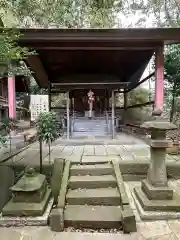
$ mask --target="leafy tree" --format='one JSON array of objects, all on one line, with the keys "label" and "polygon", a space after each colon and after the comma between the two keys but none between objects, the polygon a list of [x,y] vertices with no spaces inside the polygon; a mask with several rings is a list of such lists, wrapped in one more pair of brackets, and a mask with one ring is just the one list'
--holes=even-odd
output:
[{"label": "leafy tree", "polygon": [[166,77],[167,85],[167,87],[165,93],[168,97],[170,94],[171,102],[170,121],[173,121],[175,116],[176,104],[176,99],[180,94],[180,51],[180,45],[170,45],[172,46],[168,46],[165,52],[165,65],[164,63]]},{"label": "leafy tree", "polygon": [[34,78],[31,76],[30,79],[30,93],[35,95],[38,94],[42,95],[47,94],[48,94],[48,93],[47,89],[41,88],[40,87],[36,82]]},{"label": "leafy tree", "polygon": [[147,27],[147,23],[150,27],[179,26],[180,5],[178,0],[166,0],[162,1],[158,0],[143,1],[143,0],[138,1],[130,0],[125,1],[119,0],[114,0],[110,1],[106,0],[102,1],[94,0],[90,1],[80,0],[61,0],[57,1],[51,0],[1,0],[0,6],[3,11],[3,17],[8,23],[9,19],[5,16],[10,14],[12,19],[11,26],[14,22],[16,26],[25,27],[54,27],[59,28],[63,27],[72,28],[80,28],[99,27],[103,28],[122,27]]},{"label": "leafy tree", "polygon": [[[150,119],[152,114],[152,106],[148,105],[149,106],[144,106],[132,108],[128,108],[125,113],[125,117],[127,122],[131,122],[139,124]],[[133,90],[128,93],[128,106],[139,104],[142,104],[149,101],[149,90],[144,88],[139,87]]]},{"label": "leafy tree", "polygon": [[143,88],[139,87],[133,90],[128,93],[128,99],[129,105],[141,104],[149,101],[149,93],[148,89]]}]

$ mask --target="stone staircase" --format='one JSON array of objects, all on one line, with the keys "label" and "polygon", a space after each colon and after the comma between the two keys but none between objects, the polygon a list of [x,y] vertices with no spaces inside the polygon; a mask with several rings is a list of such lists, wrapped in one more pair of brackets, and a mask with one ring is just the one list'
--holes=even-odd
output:
[{"label": "stone staircase", "polygon": [[83,118],[77,118],[73,120],[72,137],[76,137],[95,136],[107,136],[109,132],[108,131],[108,125],[104,117],[99,118],[89,119],[85,117],[81,117]]},{"label": "stone staircase", "polygon": [[[108,162],[92,164],[94,163],[81,164],[71,164],[69,170],[69,175],[67,179],[66,199],[64,203],[64,210],[60,209],[60,205],[58,203],[57,211],[53,210],[50,223],[52,230],[58,231],[62,231],[64,227],[72,227],[80,229],[86,228],[95,229],[123,229],[126,233],[136,231],[136,226],[135,217],[130,207],[121,175],[118,164]],[[59,202],[62,197],[62,191],[60,191]],[[59,225],[57,226],[58,218],[59,220]],[[56,215],[61,214],[61,217]]]}]

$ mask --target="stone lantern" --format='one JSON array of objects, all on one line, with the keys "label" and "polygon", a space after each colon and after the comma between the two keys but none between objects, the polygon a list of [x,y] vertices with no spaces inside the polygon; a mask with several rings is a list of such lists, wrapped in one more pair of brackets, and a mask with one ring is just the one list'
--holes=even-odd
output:
[{"label": "stone lantern", "polygon": [[2,214],[4,216],[14,216],[18,217],[29,216],[42,216],[49,202],[51,195],[51,190],[48,188],[45,175],[40,174],[36,172],[35,172],[33,168],[28,168],[22,178],[11,188],[12,192],[12,196],[11,200],[7,203],[3,209]]},{"label": "stone lantern", "polygon": [[141,187],[134,187],[135,201],[141,217],[143,219],[161,219],[174,218],[178,216],[177,212],[180,212],[180,196],[176,193],[168,186],[166,164],[165,162],[166,158],[166,149],[171,143],[171,141],[166,139],[166,132],[170,130],[175,130],[177,127],[173,124],[169,122],[163,120],[159,118],[155,118],[157,120],[146,122],[140,126],[145,129],[151,132],[150,149],[150,162],[148,171],[147,178],[142,181]]}]

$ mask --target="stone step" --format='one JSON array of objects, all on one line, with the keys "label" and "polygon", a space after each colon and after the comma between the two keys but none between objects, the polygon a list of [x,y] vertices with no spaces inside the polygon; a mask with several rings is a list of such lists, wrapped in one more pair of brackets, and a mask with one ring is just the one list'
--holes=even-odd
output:
[{"label": "stone step", "polygon": [[72,132],[72,136],[75,137],[83,137],[81,136],[86,137],[90,136],[101,137],[107,136],[110,134],[107,132]]},{"label": "stone step", "polygon": [[71,176],[80,175],[89,175],[93,176],[108,175],[114,174],[114,169],[113,169],[111,164],[109,163],[106,163],[104,164],[85,165],[75,165],[75,164],[71,166],[70,170],[70,174]]},{"label": "stone step", "polygon": [[119,192],[117,188],[99,188],[97,189],[82,189],[68,190],[68,192],[66,196],[66,200],[69,206],[70,205],[97,205],[112,206],[116,206],[120,205],[120,196]]},{"label": "stone step", "polygon": [[88,205],[90,206],[84,205],[86,206],[80,205],[67,205],[64,212],[64,220],[65,226],[69,226],[77,228],[95,228],[93,229],[102,228],[110,229],[113,228],[120,229],[121,227],[121,207],[119,206],[96,206]]},{"label": "stone step", "polygon": [[69,185],[68,185],[70,189],[83,188],[87,188],[91,189],[98,188],[102,188],[115,187],[117,186],[115,177],[111,175],[93,176],[86,175],[84,176],[71,176],[69,180]]}]

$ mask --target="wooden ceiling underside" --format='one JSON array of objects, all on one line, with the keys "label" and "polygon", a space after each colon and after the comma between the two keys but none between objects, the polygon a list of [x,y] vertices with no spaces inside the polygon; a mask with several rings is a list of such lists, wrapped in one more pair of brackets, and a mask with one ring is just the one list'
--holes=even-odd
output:
[{"label": "wooden ceiling underside", "polygon": [[30,56],[27,60],[28,64],[34,73],[36,79],[40,86],[44,87],[48,87],[48,80],[54,83],[67,83],[67,88],[70,87],[70,83],[73,82],[82,83],[83,88],[83,83],[94,82],[102,82],[106,80],[110,84],[116,80],[121,88],[123,82],[129,83],[122,86],[129,86],[139,81],[141,76],[157,47],[161,46],[166,43],[169,43],[173,41],[180,42],[180,29],[113,29],[109,30],[103,29],[85,30],[79,29],[22,29],[23,36],[20,41],[20,45],[28,47],[36,50],[37,55]]}]

